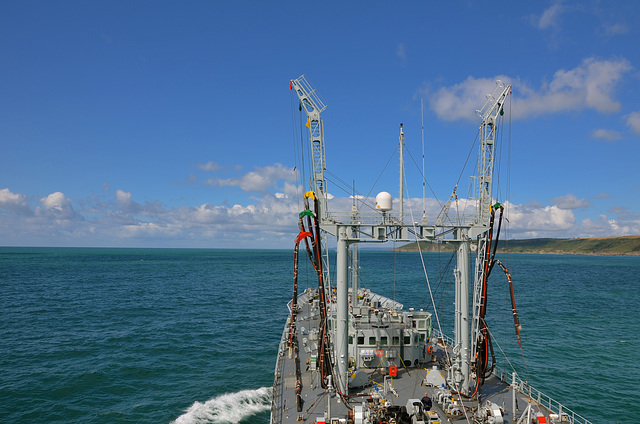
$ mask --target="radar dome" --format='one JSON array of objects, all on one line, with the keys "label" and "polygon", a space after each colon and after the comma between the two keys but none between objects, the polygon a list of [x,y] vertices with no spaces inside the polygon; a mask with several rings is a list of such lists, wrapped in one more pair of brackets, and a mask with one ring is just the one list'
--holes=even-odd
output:
[{"label": "radar dome", "polygon": [[376,209],[379,210],[384,211],[388,211],[392,210],[392,197],[390,193],[386,192],[380,192],[376,197]]}]

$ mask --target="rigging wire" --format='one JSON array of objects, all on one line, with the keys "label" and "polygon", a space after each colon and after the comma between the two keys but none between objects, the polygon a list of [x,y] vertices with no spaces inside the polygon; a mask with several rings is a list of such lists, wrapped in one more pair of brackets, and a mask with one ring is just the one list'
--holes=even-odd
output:
[{"label": "rigging wire", "polygon": [[[372,210],[375,210],[375,206],[370,203],[370,199],[355,189],[355,184],[352,186],[347,185],[347,183],[338,176],[330,171],[325,169],[325,179],[346,194],[353,197],[354,201],[360,201],[360,206],[356,206],[359,210],[363,205]],[[327,175],[329,175],[333,178],[328,178]],[[337,183],[337,182],[341,182],[342,186]]]},{"label": "rigging wire", "polygon": [[[370,203],[370,196],[378,182],[384,173],[389,164],[394,157],[398,149],[397,145],[394,151],[393,151],[382,170],[367,194],[363,196],[361,193],[357,192],[361,198],[357,199],[358,205],[357,210],[364,206],[366,206],[368,209],[375,210],[375,206]],[[325,170],[325,178],[327,174],[334,178],[342,184],[342,186],[335,183],[332,179],[327,179],[335,184],[337,188],[350,195],[354,192],[356,192],[352,186],[351,186],[335,174],[328,170]]]},{"label": "rigging wire", "polygon": [[[507,263],[510,268],[510,253],[509,244],[510,236],[509,215],[511,203],[511,160],[512,138],[512,105],[511,96],[508,97],[508,105],[509,111],[508,116],[507,135],[507,153],[505,193],[506,200],[503,204],[505,209],[504,213],[506,222],[506,229],[505,227],[506,237],[503,239],[506,246]],[[520,351],[525,378],[525,382],[528,382],[530,378],[519,331],[519,324],[517,318],[517,313],[515,310],[515,304],[512,281],[508,272],[505,266],[501,264],[499,260],[494,261],[501,266],[503,270],[507,275],[510,285],[510,289],[511,301],[518,340],[518,346]],[[498,177],[498,191],[502,191],[500,177],[502,173],[501,165],[502,161],[498,161],[499,166]],[[505,135],[505,130],[500,132],[501,147],[500,154],[502,157],[502,151],[503,139]],[[505,299],[509,296],[506,292]],[[504,332],[505,338],[508,332]],[[500,121],[504,121],[503,116]],[[500,129],[504,126],[500,124]],[[505,315],[507,309],[505,307]],[[505,326],[507,321],[505,320]]]},{"label": "rigging wire", "polygon": [[[439,272],[438,273],[439,278],[434,290],[436,293],[440,291],[440,302],[438,306],[428,303],[426,308],[432,306],[438,310],[442,310],[444,306],[444,291],[445,281],[443,276],[450,273],[451,267],[455,258],[454,252],[450,252],[451,254],[447,263],[443,268],[442,259],[442,255],[444,252],[440,249],[441,243],[436,243],[438,250],[434,253],[437,253],[439,261],[438,268]],[[422,300],[423,304],[427,303],[428,293],[427,293]]]},{"label": "rigging wire", "polygon": [[[325,171],[325,177],[327,181],[333,183],[336,188],[351,196],[356,196],[356,200],[358,203],[358,210],[363,206],[371,210],[375,210],[375,206],[370,197],[380,179],[381,179],[398,150],[399,146],[397,144],[396,147],[389,157],[385,165],[366,195],[354,189],[353,185],[348,183],[331,171],[327,169]],[[415,167],[420,174],[423,181],[423,186],[428,187],[435,200],[436,200],[440,208],[442,208],[442,203],[436,194],[433,188],[426,179],[424,172],[420,170],[419,166],[411,152],[405,144],[404,149],[409,155]],[[426,195],[423,188],[423,215],[425,212],[426,207],[425,203]]]},{"label": "rigging wire", "polygon": [[[414,217],[413,209],[409,203],[409,211],[413,224],[413,228],[416,241],[423,270],[432,304],[436,305],[435,304],[432,291],[431,284],[429,279],[423,254],[420,244],[417,238],[417,234],[416,221]],[[438,326],[439,332],[442,336],[444,334],[438,312],[434,307],[434,312]],[[457,392],[461,406],[463,404],[458,385],[454,378],[455,391]],[[472,423],[467,413],[466,408],[463,409],[467,423]],[[447,358],[447,362],[452,362],[447,349],[443,349]],[[409,197],[408,189],[405,184],[405,190],[407,194],[408,199]]]},{"label": "rigging wire", "polygon": [[[511,96],[509,96],[509,114],[508,137],[507,182],[507,206],[506,208],[507,234],[506,242],[507,246],[507,263],[510,267],[510,252],[508,244],[510,237],[509,238],[510,230],[510,225],[509,216],[511,208],[511,174],[512,130],[512,105]],[[530,377],[525,358],[524,349],[521,343],[520,348],[526,382],[528,384]]]},{"label": "rigging wire", "polygon": [[[440,208],[442,208],[442,204],[439,199],[435,192],[431,186],[426,179],[426,178],[423,171],[422,170],[421,175],[423,182],[423,186],[428,186],[435,199],[438,203]],[[410,150],[405,146],[405,150],[420,173],[420,171],[416,162]],[[424,192],[424,188],[423,187],[423,213],[425,213],[424,208],[426,208],[424,201],[426,197],[426,196]]]},{"label": "rigging wire", "polygon": [[[457,181],[455,185],[457,187],[459,184],[470,159],[471,155],[475,149],[475,146],[478,140],[480,132],[480,129],[478,129],[474,140],[468,154]],[[477,168],[478,164],[476,162],[476,170]]]},{"label": "rigging wire", "polygon": [[[511,299],[511,306],[518,344],[522,359],[522,363],[525,376],[527,383],[529,380],[529,374],[525,359],[524,350],[521,341],[518,315],[516,310],[512,279],[510,273],[500,260],[495,259],[495,253],[497,249],[498,241],[497,236],[493,248],[493,253],[489,262],[489,269],[485,279],[486,280],[491,272],[491,268],[496,264],[500,266],[506,275],[509,282],[509,291]],[[512,145],[511,132],[512,127],[511,124],[512,117],[511,108],[512,103],[509,98],[509,122],[507,136],[507,145],[506,196],[506,202],[500,205],[501,215],[501,219],[498,228],[499,235],[503,214],[505,215],[509,212],[511,189],[511,149]],[[513,365],[496,340],[492,335],[486,323],[482,328],[489,336],[489,340],[495,341],[498,345],[503,354],[504,358],[508,361],[512,369],[515,370]],[[508,246],[509,234],[509,220],[507,215],[505,219],[507,223],[506,228],[507,233],[506,240],[507,247],[506,251],[508,264],[510,259]],[[502,191],[500,178],[502,173],[501,167],[499,166],[497,186],[497,191]],[[502,157],[502,143],[504,136],[504,131],[500,132],[500,157]],[[505,340],[507,332],[504,332]],[[502,164],[501,159],[498,164]]]},{"label": "rigging wire", "polygon": [[394,240],[393,243],[394,248],[393,249],[393,266],[392,287],[392,298],[395,302],[396,300],[396,275],[397,255],[396,244],[396,240]]},{"label": "rigging wire", "polygon": [[395,155],[396,151],[398,151],[399,145],[397,145],[393,152],[390,156],[387,162],[378,176],[370,190],[365,197],[365,199],[368,199],[378,182],[384,173],[389,164]]},{"label": "rigging wire", "polygon": [[[294,167],[296,179],[296,197],[298,210],[303,209],[303,194],[306,175],[305,144],[305,134],[301,108],[299,100],[290,89],[290,102],[292,129],[292,140],[294,155]],[[317,272],[311,270],[308,262],[304,260],[304,277],[306,288],[311,287],[311,271],[315,277]],[[298,116],[296,116],[296,107],[298,110]]]},{"label": "rigging wire", "polygon": [[490,330],[487,327],[487,330],[492,337],[492,338],[495,342],[495,343],[502,354],[502,355],[509,365],[512,371],[517,373],[517,371],[512,362],[510,361],[508,356],[504,351],[499,343],[498,343],[496,338],[494,338]]},{"label": "rigging wire", "polygon": [[294,108],[294,102],[293,95],[290,96],[291,102],[291,108],[292,136],[292,140],[294,155],[294,164],[296,180],[296,196],[298,209],[300,209],[301,195],[301,189],[303,178],[304,178],[302,174],[303,167],[302,163],[304,163],[301,157],[302,155],[301,151],[302,143],[298,144],[298,129],[296,123],[296,118]]},{"label": "rigging wire", "polygon": [[[298,107],[299,113],[299,125],[297,125],[295,117],[295,101],[297,97],[295,99],[292,91],[290,96],[291,100],[292,129],[293,133],[294,156],[294,164],[296,168],[296,174],[298,206],[299,208],[301,205],[302,192],[304,189],[304,182],[306,179],[306,163],[304,151],[305,142],[302,121],[302,115],[301,106]],[[297,134],[299,130],[299,142]],[[299,100],[298,103],[300,105]]]},{"label": "rigging wire", "polygon": [[[395,147],[397,148],[393,151],[383,169],[378,176],[372,187],[366,195],[359,191],[355,190],[353,185],[348,183],[330,170],[325,170],[325,177],[327,181],[333,183],[336,188],[351,196],[355,196],[358,203],[358,209],[361,209],[363,206],[371,210],[375,210],[375,206],[370,197],[378,182],[384,173],[389,164],[393,159],[398,150],[398,146]],[[442,207],[442,203],[429,183],[422,172],[420,172],[419,167],[410,151],[405,145],[404,149],[409,155],[416,168],[419,171],[425,185],[429,188],[440,208]],[[426,197],[427,196],[423,195],[423,204]],[[328,175],[331,178],[327,178]]]}]

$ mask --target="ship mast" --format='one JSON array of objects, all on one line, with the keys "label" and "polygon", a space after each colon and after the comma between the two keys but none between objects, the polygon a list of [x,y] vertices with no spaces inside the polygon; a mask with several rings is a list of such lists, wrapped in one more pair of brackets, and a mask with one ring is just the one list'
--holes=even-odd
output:
[{"label": "ship mast", "polygon": [[399,188],[399,203],[400,213],[399,211],[400,218],[400,222],[404,224],[404,204],[403,200],[404,184],[404,140],[403,123],[400,124],[399,145],[400,167],[399,171],[400,175]]}]

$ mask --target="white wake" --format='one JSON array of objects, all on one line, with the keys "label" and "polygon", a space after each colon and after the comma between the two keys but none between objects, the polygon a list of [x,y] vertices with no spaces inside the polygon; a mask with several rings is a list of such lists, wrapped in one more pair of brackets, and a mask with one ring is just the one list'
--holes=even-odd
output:
[{"label": "white wake", "polygon": [[243,419],[247,417],[270,409],[271,395],[271,388],[263,387],[256,390],[245,390],[234,393],[225,394],[218,396],[203,403],[197,401],[185,411],[185,413],[176,419],[172,424],[209,424],[213,423],[222,424],[237,424]]}]

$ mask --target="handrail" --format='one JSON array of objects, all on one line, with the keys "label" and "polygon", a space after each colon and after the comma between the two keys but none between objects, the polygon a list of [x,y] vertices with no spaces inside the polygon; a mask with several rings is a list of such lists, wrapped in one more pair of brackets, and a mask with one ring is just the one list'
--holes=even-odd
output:
[{"label": "handrail", "polygon": [[[515,387],[522,395],[526,396],[539,406],[548,409],[548,410],[561,416],[565,413],[568,418],[570,423],[575,424],[593,424],[592,422],[577,413],[539,390],[533,387],[521,379],[517,373],[508,372],[497,365],[494,369],[493,374],[503,382],[511,386],[515,383]],[[452,338],[442,333],[438,330],[434,328],[433,333],[434,337],[441,339],[449,346],[454,346],[455,342]]]},{"label": "handrail", "polygon": [[[402,223],[399,217],[391,213],[384,214],[376,210],[371,211],[359,211],[355,225],[370,226],[390,224],[391,225],[401,225],[410,226],[414,224],[407,215]],[[467,213],[462,213],[453,217],[449,217],[436,226],[442,228],[447,228],[451,226],[470,225],[473,223],[474,215]],[[353,216],[351,211],[327,211],[328,220],[335,223],[341,223],[354,225],[352,221]],[[429,214],[425,216],[427,224],[433,227],[438,219],[438,214]],[[424,224],[421,222],[416,222],[417,227]]]},{"label": "handrail", "polygon": [[558,401],[554,399],[537,389],[533,387],[521,379],[517,373],[509,373],[496,365],[493,374],[505,383],[511,385],[515,383],[517,390],[522,394],[529,397],[534,402],[538,405],[558,414],[558,415],[567,414],[570,423],[577,424],[592,424],[592,422],[566,407]]},{"label": "handrail", "polygon": [[[282,423],[282,418],[283,410],[275,406],[280,404],[279,399],[283,396],[284,384],[282,384],[282,376],[284,369],[284,363],[282,359],[285,353],[284,349],[287,338],[288,325],[285,325],[284,327],[279,346],[274,373],[274,383],[272,389],[272,397],[271,414],[270,423]],[[289,317],[286,322],[289,323]]]},{"label": "handrail", "polygon": [[455,343],[454,339],[443,333],[442,333],[437,329],[433,329],[433,335],[434,337],[443,339],[445,343],[449,346],[453,346],[456,344]]}]

